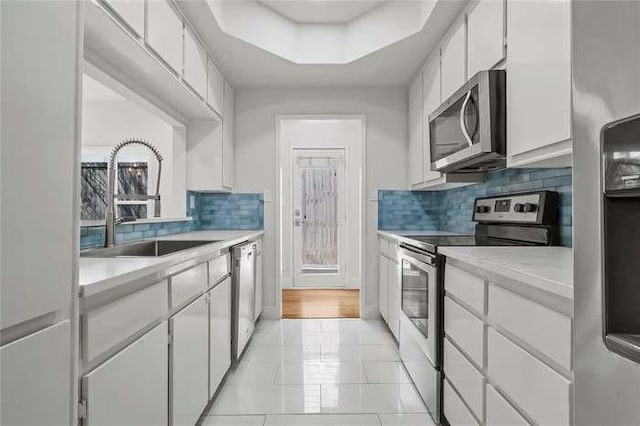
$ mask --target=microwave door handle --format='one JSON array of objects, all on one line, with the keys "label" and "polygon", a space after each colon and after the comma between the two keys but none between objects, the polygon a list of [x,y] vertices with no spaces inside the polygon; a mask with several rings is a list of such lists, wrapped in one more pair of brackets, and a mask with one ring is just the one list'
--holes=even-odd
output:
[{"label": "microwave door handle", "polygon": [[473,144],[472,139],[467,130],[465,122],[465,115],[468,104],[471,97],[471,90],[466,95],[461,108],[459,118],[460,125],[462,133],[470,148]]}]

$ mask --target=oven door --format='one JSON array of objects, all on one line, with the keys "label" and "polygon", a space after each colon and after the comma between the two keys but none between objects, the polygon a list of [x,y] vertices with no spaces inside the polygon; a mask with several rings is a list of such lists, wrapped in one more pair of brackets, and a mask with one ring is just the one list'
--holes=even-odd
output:
[{"label": "oven door", "polygon": [[435,368],[439,368],[440,360],[438,359],[437,342],[439,335],[437,331],[437,324],[439,315],[438,308],[437,273],[435,256],[401,245],[400,254],[402,268],[401,287],[402,285],[401,300],[402,310],[406,316],[426,340],[427,357]]}]

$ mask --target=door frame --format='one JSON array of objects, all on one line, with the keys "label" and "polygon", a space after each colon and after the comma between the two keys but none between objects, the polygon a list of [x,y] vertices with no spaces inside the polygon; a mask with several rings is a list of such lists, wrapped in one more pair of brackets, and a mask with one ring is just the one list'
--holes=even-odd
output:
[{"label": "door frame", "polygon": [[275,206],[275,224],[276,248],[275,259],[276,263],[275,274],[275,292],[276,310],[280,318],[282,317],[283,243],[283,161],[291,147],[282,142],[282,123],[289,120],[339,120],[344,119],[359,120],[361,125],[361,133],[359,163],[359,194],[358,198],[359,212],[358,228],[359,260],[359,304],[361,316],[365,315],[365,302],[368,290],[366,272],[367,247],[366,242],[366,223],[367,219],[366,200],[367,189],[366,184],[367,180],[366,159],[367,153],[366,114],[276,114],[275,119],[275,161],[276,165],[274,202]]}]

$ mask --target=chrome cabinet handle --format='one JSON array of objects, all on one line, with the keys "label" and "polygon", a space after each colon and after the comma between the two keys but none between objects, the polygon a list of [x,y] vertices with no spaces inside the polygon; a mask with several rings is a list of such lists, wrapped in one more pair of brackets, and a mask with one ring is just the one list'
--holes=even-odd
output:
[{"label": "chrome cabinet handle", "polygon": [[461,129],[464,137],[470,147],[474,144],[467,130],[464,118],[467,106],[469,101],[471,97],[471,91],[469,91],[466,96],[463,102],[460,113],[459,120]]}]

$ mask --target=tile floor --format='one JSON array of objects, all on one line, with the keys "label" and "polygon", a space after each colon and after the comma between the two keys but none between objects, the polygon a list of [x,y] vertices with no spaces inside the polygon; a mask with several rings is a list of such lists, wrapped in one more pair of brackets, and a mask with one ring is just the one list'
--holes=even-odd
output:
[{"label": "tile floor", "polygon": [[204,426],[258,425],[385,426],[426,426],[433,425],[424,405],[401,364],[398,351],[389,332],[380,320],[366,321],[358,319],[286,319],[278,321],[261,321],[246,352],[237,369],[230,374],[211,410],[203,422]]}]

